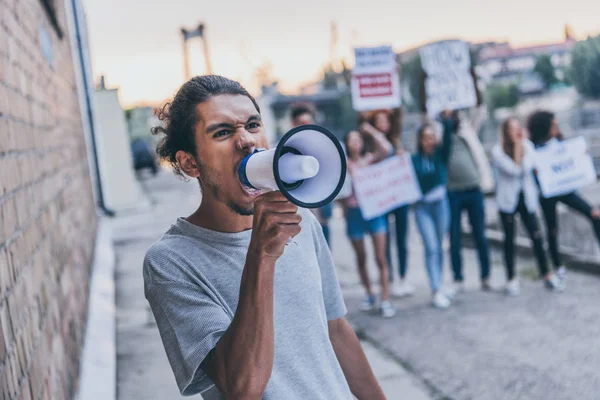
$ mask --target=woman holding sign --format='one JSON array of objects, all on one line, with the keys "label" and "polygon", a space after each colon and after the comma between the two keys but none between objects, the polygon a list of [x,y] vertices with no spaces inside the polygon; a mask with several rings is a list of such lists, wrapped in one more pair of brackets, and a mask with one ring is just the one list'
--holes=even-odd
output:
[{"label": "woman holding sign", "polygon": [[[414,292],[414,287],[408,283],[405,279],[407,271],[407,244],[408,226],[410,205],[404,205],[397,208],[388,214],[388,220],[393,214],[395,222],[395,238],[397,250],[400,281],[394,285],[391,255],[391,246],[390,235],[388,232],[387,243],[387,258],[390,270],[389,276],[392,295],[398,297],[411,296]],[[386,139],[391,143],[395,151],[399,154],[404,151],[401,141],[401,108],[393,110],[378,110],[372,113],[368,121],[370,125],[385,135]]]},{"label": "woman holding sign", "polygon": [[493,160],[497,173],[496,199],[504,232],[504,254],[507,279],[506,294],[514,296],[518,295],[520,290],[518,281],[515,276],[515,256],[514,251],[515,229],[515,217],[518,212],[532,241],[535,255],[539,270],[547,288],[554,290],[561,288],[561,284],[557,277],[548,271],[547,262],[542,241],[542,234],[539,228],[536,212],[538,207],[538,191],[533,174],[534,164],[534,148],[532,143],[524,137],[522,126],[518,119],[513,117],[504,121],[501,127],[500,138],[500,143],[495,146],[492,151]]},{"label": "woman holding sign", "polygon": [[[366,292],[366,297],[361,303],[360,308],[363,312],[375,309],[377,305],[377,300],[371,289],[366,264],[366,254],[364,242],[364,236],[366,232],[371,233],[377,263],[380,275],[381,291],[381,301],[379,309],[383,317],[388,318],[395,316],[395,310],[390,300],[388,263],[386,257],[387,220],[385,215],[369,220],[364,220],[356,196],[353,194],[344,200],[347,234],[350,239],[357,258],[358,268],[361,282]],[[345,143],[348,159],[347,163],[348,173],[352,176],[357,169],[376,163],[388,157],[393,150],[391,145],[383,134],[369,124],[365,123],[361,125],[361,133],[373,141],[373,152],[365,152],[365,142],[362,135],[357,131],[351,131],[346,135]]]},{"label": "woman holding sign", "polygon": [[[564,265],[559,251],[558,236],[558,219],[556,209],[557,202],[561,202],[571,208],[588,218],[592,224],[598,241],[600,242],[600,209],[592,206],[575,192],[565,194],[548,198],[540,197],[540,202],[546,223],[548,239],[548,245],[552,261],[558,277],[564,285],[566,274],[566,269]],[[528,121],[528,129],[530,133],[531,139],[536,148],[540,148],[564,139],[560,131],[554,114],[547,111],[538,111],[531,115]]]},{"label": "woman holding sign", "polygon": [[447,165],[450,152],[451,132],[445,131],[441,146],[437,141],[434,129],[431,125],[424,125],[418,131],[417,136],[418,150],[412,157],[413,165],[424,197],[415,204],[414,208],[416,221],[423,241],[425,252],[426,267],[433,296],[433,306],[442,309],[448,308],[451,303],[449,296],[441,291],[443,272],[443,240],[449,228],[449,209],[446,186],[447,176]]}]

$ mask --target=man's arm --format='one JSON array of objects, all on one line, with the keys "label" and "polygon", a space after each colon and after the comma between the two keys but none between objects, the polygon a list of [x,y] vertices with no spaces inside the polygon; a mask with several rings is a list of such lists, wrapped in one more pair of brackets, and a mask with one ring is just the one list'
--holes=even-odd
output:
[{"label": "man's arm", "polygon": [[256,198],[253,231],[246,262],[242,275],[238,305],[233,321],[203,364],[205,371],[228,400],[256,400],[261,399],[272,373],[274,353],[274,332],[273,307],[275,262],[281,255],[288,240],[299,233],[301,217],[297,212],[298,208],[292,204],[279,192],[271,192]]},{"label": "man's arm", "polygon": [[331,342],[346,379],[353,394],[360,400],[386,400],[385,396],[374,375],[357,337],[353,329],[344,317],[328,322],[329,333]]}]

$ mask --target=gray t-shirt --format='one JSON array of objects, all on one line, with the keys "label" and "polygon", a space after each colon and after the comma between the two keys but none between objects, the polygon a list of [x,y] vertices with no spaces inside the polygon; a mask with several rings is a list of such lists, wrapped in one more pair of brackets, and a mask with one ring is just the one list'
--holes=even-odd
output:
[{"label": "gray t-shirt", "polygon": [[[146,297],[151,305],[166,352],[182,396],[203,392],[203,398],[208,400],[224,398],[200,366],[232,322],[238,302],[241,277],[251,236],[252,230],[235,233],[221,233],[199,227],[181,218],[147,251],[143,271]],[[274,286],[274,327],[275,339],[273,371],[264,394],[263,400],[352,399],[350,390],[329,338],[328,321],[343,317],[346,311],[331,255],[322,233],[322,229],[312,213],[302,209],[301,233],[288,245],[276,264]]]},{"label": "gray t-shirt", "polygon": [[447,187],[449,191],[456,191],[476,189],[480,187],[480,177],[476,162],[465,139],[453,133],[452,137],[451,150],[448,165],[448,176]]}]

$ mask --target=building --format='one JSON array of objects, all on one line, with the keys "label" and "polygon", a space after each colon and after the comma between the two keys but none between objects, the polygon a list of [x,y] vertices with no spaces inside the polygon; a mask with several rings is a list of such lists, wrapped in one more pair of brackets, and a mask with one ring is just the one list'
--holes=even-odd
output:
[{"label": "building", "polygon": [[544,84],[534,72],[535,66],[539,55],[549,55],[556,72],[558,79],[563,79],[571,60],[570,52],[576,41],[570,37],[563,42],[515,48],[507,44],[498,46],[494,44],[481,47],[478,53],[478,58],[476,68],[477,75],[484,84],[495,82],[506,84],[517,84],[522,93],[533,93],[544,89]]},{"label": "building", "polygon": [[87,49],[85,26],[80,0],[61,1],[41,0],[1,0],[0,5],[0,162],[0,398],[9,400],[24,399],[71,399],[77,384],[81,351],[85,330],[89,289],[89,279],[98,222],[97,210],[105,209],[95,167],[93,134],[95,127],[92,104],[93,92]]}]

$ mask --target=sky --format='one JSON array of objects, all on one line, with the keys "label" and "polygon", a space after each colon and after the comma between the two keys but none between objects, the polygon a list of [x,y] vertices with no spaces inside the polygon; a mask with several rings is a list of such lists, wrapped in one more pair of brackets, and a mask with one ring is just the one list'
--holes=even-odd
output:
[{"label": "sky", "polygon": [[[170,98],[184,81],[183,50],[180,27],[191,29],[204,22],[213,72],[242,82],[253,94],[257,94],[256,70],[269,62],[272,74],[283,91],[292,93],[302,85],[317,80],[330,57],[330,22],[335,20],[337,27],[337,57],[353,64],[352,47],[360,46],[392,45],[397,52],[434,40],[456,38],[472,41],[507,41],[516,46],[563,40],[565,23],[570,24],[578,37],[584,38],[589,34],[600,33],[600,1],[584,0],[557,1],[539,0],[505,0],[491,2],[487,0],[395,0],[307,0],[295,1],[273,0],[144,0],[83,0],[87,18],[92,61],[95,76],[105,75],[108,87],[118,87],[121,103],[125,107],[141,104],[158,104]],[[196,38],[188,41],[192,76],[206,73],[201,40]]]}]

